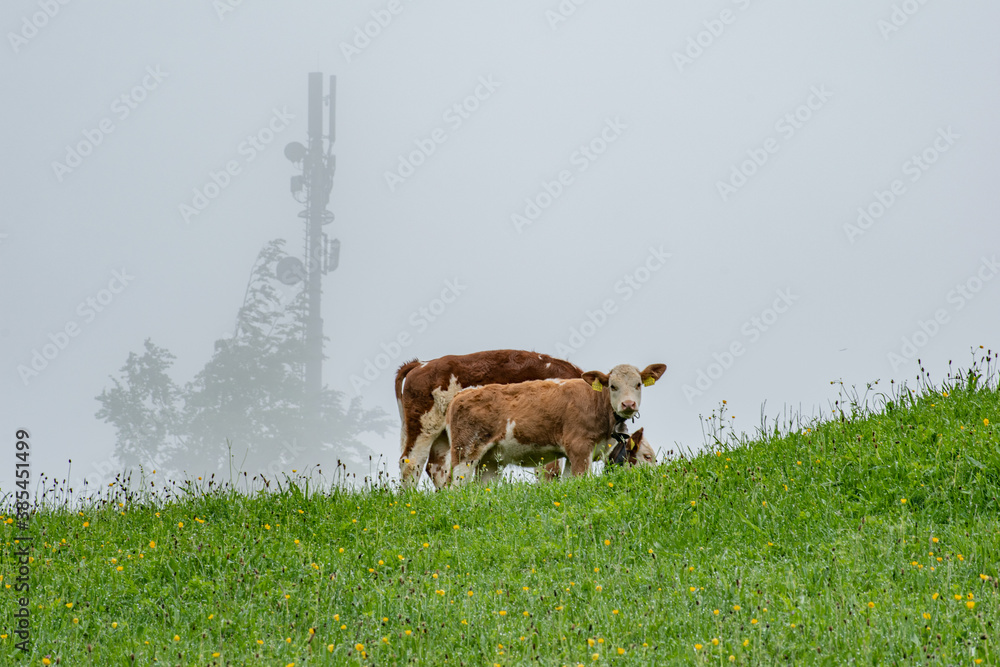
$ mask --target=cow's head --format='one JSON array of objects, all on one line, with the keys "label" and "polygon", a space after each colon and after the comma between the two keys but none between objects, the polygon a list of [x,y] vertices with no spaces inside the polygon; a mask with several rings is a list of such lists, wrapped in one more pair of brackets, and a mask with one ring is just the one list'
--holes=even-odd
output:
[{"label": "cow's head", "polygon": [[624,434],[615,438],[620,441],[612,449],[608,456],[607,466],[626,465],[655,465],[657,461],[653,447],[644,437],[643,433],[644,429],[640,429],[626,438]]},{"label": "cow's head", "polygon": [[651,364],[642,371],[631,365],[623,364],[615,367],[608,375],[597,371],[590,371],[583,374],[582,378],[597,391],[609,390],[611,406],[617,416],[623,419],[630,418],[638,412],[641,399],[641,391],[643,386],[649,386],[662,376],[666,369],[666,364]]}]

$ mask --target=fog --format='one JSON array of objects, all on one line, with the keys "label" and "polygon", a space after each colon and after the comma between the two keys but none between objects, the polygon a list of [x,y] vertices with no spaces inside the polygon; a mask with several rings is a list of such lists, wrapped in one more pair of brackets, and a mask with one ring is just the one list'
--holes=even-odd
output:
[{"label": "fog", "polygon": [[[177,357],[168,374],[180,386],[190,383],[234,330],[258,253],[273,239],[286,239],[285,251],[301,255],[305,226],[288,180],[300,172],[282,152],[290,141],[307,142],[307,73],[336,75],[336,169],[325,233],[341,242],[338,267],[323,278],[324,384],[357,410],[383,409],[387,429],[361,433],[352,447],[274,452],[260,460],[272,473],[345,458],[365,473],[370,453],[396,475],[399,441],[393,374],[404,361],[499,348],[535,349],[605,373],[617,364],[667,363],[666,376],[645,392],[639,424],[662,451],[702,447],[702,422],[724,399],[735,429],[753,432],[761,417],[792,408],[808,418],[828,411],[841,385],[885,391],[918,375],[918,357],[933,379],[971,361],[970,348],[997,347],[1000,231],[996,222],[1000,85],[1000,6],[993,2],[725,0],[696,3],[590,1],[475,3],[457,1],[104,3],[17,0],[3,5],[3,213],[0,219],[0,426],[12,453],[17,428],[31,432],[33,472],[72,480],[100,486],[123,468],[113,425],[95,417],[99,396],[147,338]],[[185,471],[201,475],[206,459],[191,450]],[[13,455],[0,469],[0,489],[11,488]],[[292,303],[300,286],[282,286],[284,303]]]}]

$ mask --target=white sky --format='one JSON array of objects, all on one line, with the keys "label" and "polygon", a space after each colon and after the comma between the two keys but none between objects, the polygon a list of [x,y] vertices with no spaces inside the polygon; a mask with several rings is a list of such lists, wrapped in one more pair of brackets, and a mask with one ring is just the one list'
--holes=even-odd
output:
[{"label": "white sky", "polygon": [[[366,406],[382,406],[395,420],[392,374],[402,361],[511,346],[564,356],[587,370],[665,362],[669,371],[644,397],[641,424],[662,449],[701,445],[699,418],[725,399],[743,430],[789,405],[810,415],[837,396],[830,384],[912,379],[918,370],[902,339],[914,340],[932,377],[941,379],[950,359],[967,366],[971,345],[997,348],[1000,232],[996,218],[1000,4],[993,2],[722,0],[693,3],[513,0],[502,3],[412,0],[340,3],[224,3],[69,3],[16,0],[0,9],[4,188],[0,232],[0,431],[13,448],[15,428],[32,430],[34,474],[64,475],[70,457],[76,479],[106,465],[114,445],[113,427],[95,420],[96,397],[147,336],[178,355],[173,378],[184,384],[208,361],[216,339],[231,332],[252,262],[264,242],[281,236],[299,250],[303,229],[287,181],[296,172],[281,152],[287,141],[305,141],[308,71],[338,75],[337,165],[328,232],[342,241],[340,267],[325,280],[326,384],[355,396],[350,379],[403,332],[413,340],[362,393]],[[241,170],[203,212],[186,222],[178,209],[231,159]],[[406,181],[390,190],[385,173],[439,129],[446,138]],[[18,369],[70,322],[80,330],[37,377],[23,381]],[[92,321],[77,305],[99,294],[122,269],[132,279]],[[529,226],[512,223],[563,171],[559,195]],[[426,327],[412,314],[430,306],[450,281],[460,284],[460,296]],[[294,116],[252,160],[243,143],[276,117]],[[70,174],[53,168],[86,134],[101,140]],[[570,355],[573,332],[610,301],[612,311]],[[344,53],[374,13],[388,23],[357,53]],[[368,440],[396,468],[398,434]],[[879,215],[879,198],[890,205],[864,229],[850,230],[861,206]],[[482,99],[465,119],[446,112],[478,90]],[[742,352],[725,370],[710,366],[736,343]],[[0,488],[11,488],[13,456],[0,469]],[[692,393],[701,371],[717,376],[698,396]],[[602,154],[587,158],[579,149],[590,142]],[[555,20],[560,6],[576,8],[565,20]],[[644,281],[638,291],[626,287],[625,276]]]}]

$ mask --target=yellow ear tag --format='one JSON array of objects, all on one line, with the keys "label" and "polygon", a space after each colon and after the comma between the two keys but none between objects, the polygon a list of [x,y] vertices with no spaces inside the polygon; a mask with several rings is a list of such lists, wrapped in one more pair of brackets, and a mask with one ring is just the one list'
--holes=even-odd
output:
[{"label": "yellow ear tag", "polygon": [[651,376],[646,378],[643,382],[644,386],[650,386],[654,385],[656,380]]},{"label": "yellow ear tag", "polygon": [[597,379],[595,379],[591,385],[591,386],[594,390],[598,392],[602,392],[602,387],[601,382]]},{"label": "yellow ear tag", "polygon": [[634,440],[634,439],[630,438],[628,442],[628,448],[630,451],[635,449],[637,448],[637,444]]}]

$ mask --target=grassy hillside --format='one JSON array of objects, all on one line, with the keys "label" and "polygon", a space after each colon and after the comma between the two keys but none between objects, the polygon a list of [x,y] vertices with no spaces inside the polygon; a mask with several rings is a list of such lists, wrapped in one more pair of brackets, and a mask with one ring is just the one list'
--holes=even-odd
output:
[{"label": "grassy hillside", "polygon": [[[832,420],[788,434],[764,433],[753,442],[723,443],[696,458],[549,485],[509,484],[434,493],[375,488],[360,493],[313,489],[303,481],[251,497],[189,485],[164,504],[118,488],[82,511],[49,508],[34,516],[35,558],[32,568],[33,653],[29,663],[96,664],[526,664],[925,664],[1000,664],[1000,502],[1000,395],[982,367],[939,386],[904,392],[872,414],[847,404]],[[22,662],[9,631],[14,604],[5,590],[0,663]],[[13,526],[4,523],[3,585],[13,580]]]}]

